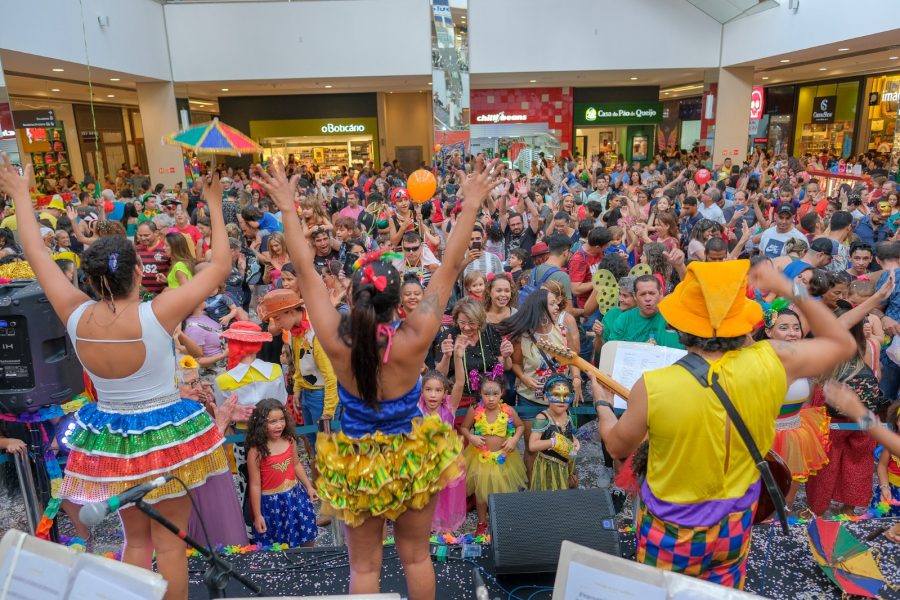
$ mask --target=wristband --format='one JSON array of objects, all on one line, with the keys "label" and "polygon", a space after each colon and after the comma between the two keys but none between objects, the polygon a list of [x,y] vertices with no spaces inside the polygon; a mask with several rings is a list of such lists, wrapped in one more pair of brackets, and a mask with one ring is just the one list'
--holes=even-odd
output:
[{"label": "wristband", "polygon": [[608,401],[602,400],[595,400],[593,404],[595,408],[595,410],[598,405],[611,409],[612,411],[613,407]]}]

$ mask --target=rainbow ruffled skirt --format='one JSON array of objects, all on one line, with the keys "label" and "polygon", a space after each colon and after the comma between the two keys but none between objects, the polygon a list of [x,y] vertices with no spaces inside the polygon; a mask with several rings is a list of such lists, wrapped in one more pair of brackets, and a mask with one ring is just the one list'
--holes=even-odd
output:
[{"label": "rainbow ruffled skirt", "polygon": [[[141,411],[139,402],[119,406],[100,403],[87,405],[76,413],[76,428],[67,438],[71,448],[60,493],[61,497],[79,504],[105,500],[129,488],[149,481],[162,475],[173,475],[179,478],[190,488],[202,485],[207,477],[229,470],[223,446],[223,439],[211,417],[202,405],[194,401],[180,398],[175,394],[170,397],[152,400],[145,404],[150,410]],[[173,480],[149,493],[143,500],[151,503],[187,494],[178,481]]]}]

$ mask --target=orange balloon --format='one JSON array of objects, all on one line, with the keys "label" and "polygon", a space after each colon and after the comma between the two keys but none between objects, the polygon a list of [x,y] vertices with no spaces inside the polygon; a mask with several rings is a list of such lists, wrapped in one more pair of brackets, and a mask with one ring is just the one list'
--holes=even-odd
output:
[{"label": "orange balloon", "polygon": [[409,176],[407,183],[407,190],[412,200],[418,203],[423,203],[432,199],[437,188],[436,180],[434,176],[430,171],[423,169],[418,169]]},{"label": "orange balloon", "polygon": [[434,153],[439,153],[442,147],[441,144],[436,144],[434,147]]}]

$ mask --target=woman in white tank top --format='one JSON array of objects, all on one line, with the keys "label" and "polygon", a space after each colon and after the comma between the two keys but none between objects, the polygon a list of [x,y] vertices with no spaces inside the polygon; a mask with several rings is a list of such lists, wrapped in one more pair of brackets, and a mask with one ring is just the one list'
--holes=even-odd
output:
[{"label": "woman in white tank top", "polygon": [[[228,470],[220,434],[202,404],[180,398],[175,381],[175,360],[171,332],[229,274],[230,256],[222,213],[222,190],[217,176],[202,182],[212,225],[212,255],[210,267],[197,274],[191,281],[142,305],[140,291],[142,268],[133,245],[125,236],[101,236],[83,255],[82,267],[100,302],[94,302],[66,278],[42,243],[28,188],[32,173],[30,165],[21,177],[4,153],[0,173],[0,190],[13,198],[17,212],[20,239],[25,255],[50,303],[67,328],[76,352],[97,389],[97,400],[78,411],[60,497],[78,504],[107,500],[129,488],[165,475],[175,475],[188,487],[202,486],[208,476]],[[168,582],[166,599],[187,598],[187,566],[184,542],[152,521],[135,507],[119,510],[125,533],[123,561],[149,569],[155,550],[159,571]],[[173,479],[144,497],[162,514],[186,532],[191,505],[181,484]]]}]

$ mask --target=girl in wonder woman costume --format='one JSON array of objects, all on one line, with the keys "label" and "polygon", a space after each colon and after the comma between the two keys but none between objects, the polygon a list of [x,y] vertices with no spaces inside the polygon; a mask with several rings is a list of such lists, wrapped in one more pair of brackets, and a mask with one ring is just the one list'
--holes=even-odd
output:
[{"label": "girl in wonder woman costume", "polygon": [[[199,402],[181,398],[175,382],[176,363],[171,333],[228,274],[230,267],[229,247],[222,212],[222,189],[217,175],[202,177],[203,197],[208,207],[212,228],[212,256],[210,266],[185,284],[142,304],[140,293],[142,267],[132,243],[123,236],[100,237],[84,252],[82,266],[100,302],[94,302],[68,280],[47,252],[40,235],[29,192],[31,165],[21,177],[4,153],[0,174],[0,191],[12,196],[17,210],[20,242],[43,290],[67,330],[77,354],[95,385],[98,400],[77,411],[75,431],[68,437],[71,450],[59,496],[78,504],[100,501],[165,474],[176,475],[190,488],[202,485],[208,476],[228,471],[222,444],[222,437],[209,414]],[[184,541],[152,521],[136,507],[119,510],[125,533],[124,562],[150,569],[154,550],[159,571],[168,582],[165,599],[187,599],[187,565]],[[183,530],[187,530],[191,504],[179,482],[173,480],[147,494],[143,499]]]},{"label": "girl in wonder woman costume", "polygon": [[329,300],[326,289],[313,264],[313,253],[294,207],[294,193],[300,174],[288,180],[280,160],[267,172],[257,165],[254,177],[281,209],[289,253],[297,271],[297,279],[311,322],[334,368],[342,407],[341,432],[319,435],[317,442],[318,493],[323,502],[322,510],[336,515],[345,522],[351,573],[350,594],[379,592],[384,519],[395,520],[394,533],[411,600],[435,598],[435,576],[429,553],[429,539],[437,494],[447,482],[458,477],[461,440],[455,432],[437,416],[421,417],[418,405],[421,395],[420,368],[437,331],[455,279],[459,276],[478,210],[491,189],[502,181],[494,172],[499,160],[486,167],[481,160],[459,191],[465,203],[447,244],[442,265],[434,273],[418,307],[401,323],[395,319],[400,303],[401,276],[385,259],[396,257],[391,253],[372,253],[359,260],[351,280],[349,314],[341,316]]}]

